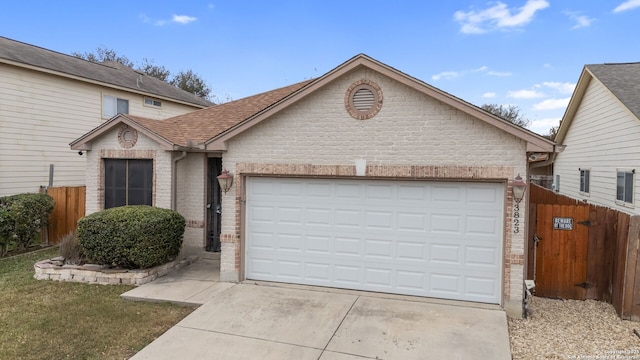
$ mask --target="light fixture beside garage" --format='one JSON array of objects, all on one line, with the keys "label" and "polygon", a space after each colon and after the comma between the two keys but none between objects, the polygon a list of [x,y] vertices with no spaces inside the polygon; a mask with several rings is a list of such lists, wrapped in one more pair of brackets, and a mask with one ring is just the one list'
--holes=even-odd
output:
[{"label": "light fixture beside garage", "polygon": [[233,177],[229,172],[227,169],[224,169],[221,174],[221,175],[217,176],[217,179],[219,183],[220,187],[223,191],[225,193],[227,193],[230,189],[233,183]]},{"label": "light fixture beside garage", "polygon": [[523,180],[519,173],[516,178],[514,180],[512,184],[513,197],[516,202],[517,203],[521,203],[519,202],[523,199],[526,188],[526,184]]}]

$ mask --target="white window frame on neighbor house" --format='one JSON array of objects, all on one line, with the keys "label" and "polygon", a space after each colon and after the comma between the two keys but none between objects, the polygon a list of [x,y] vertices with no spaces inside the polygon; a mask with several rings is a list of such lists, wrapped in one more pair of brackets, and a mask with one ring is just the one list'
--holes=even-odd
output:
[{"label": "white window frame on neighbor house", "polygon": [[[103,95],[102,108],[102,116],[105,118],[111,118],[119,113],[125,114],[129,113],[129,99],[119,98],[114,96],[108,95]],[[124,108],[126,103],[126,109]]]},{"label": "white window frame on neighbor house", "polygon": [[157,99],[148,97],[144,97],[143,104],[145,106],[157,108],[162,108],[162,101]]},{"label": "white window frame on neighbor house", "polygon": [[579,191],[581,195],[589,196],[590,192],[590,170],[589,168],[585,169],[581,168],[579,169],[580,175],[580,180],[579,184],[580,188]]},{"label": "white window frame on neighbor house", "polygon": [[627,169],[616,169],[616,203],[624,206],[633,207],[634,201],[634,193],[635,173],[635,169],[631,170]]}]

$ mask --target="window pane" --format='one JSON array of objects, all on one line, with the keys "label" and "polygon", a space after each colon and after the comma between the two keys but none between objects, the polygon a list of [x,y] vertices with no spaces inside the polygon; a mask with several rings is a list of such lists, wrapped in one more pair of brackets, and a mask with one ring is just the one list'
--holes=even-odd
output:
[{"label": "window pane", "polygon": [[124,99],[117,99],[117,113],[122,114],[128,114],[129,112],[129,104],[128,100]]},{"label": "window pane", "polygon": [[624,173],[618,171],[617,176],[616,199],[619,200],[624,200]]},{"label": "window pane", "polygon": [[112,159],[104,159],[105,171],[105,200],[104,209],[126,205],[126,160]]},{"label": "window pane", "polygon": [[587,170],[585,172],[585,179],[584,183],[585,183],[584,189],[583,191],[587,193],[589,192],[590,180],[590,172],[591,171]]},{"label": "window pane", "polygon": [[128,185],[128,205],[152,205],[153,170],[152,160],[129,160]]},{"label": "window pane", "polygon": [[103,95],[103,116],[106,117],[110,118],[116,115],[116,98],[114,97],[105,95],[104,97]]},{"label": "window pane", "polygon": [[625,173],[625,202],[632,203],[633,201],[633,173]]}]

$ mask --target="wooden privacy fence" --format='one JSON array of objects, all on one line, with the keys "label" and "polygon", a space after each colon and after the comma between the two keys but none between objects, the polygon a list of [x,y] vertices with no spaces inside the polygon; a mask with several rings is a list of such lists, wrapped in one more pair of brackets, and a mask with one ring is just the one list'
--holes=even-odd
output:
[{"label": "wooden privacy fence", "polygon": [[77,221],[85,215],[85,186],[80,186],[76,187],[55,187],[43,188],[42,190],[51,196],[54,200],[54,208],[49,218],[49,225],[47,229],[47,234],[48,244],[59,244],[64,236],[76,229]]},{"label": "wooden privacy fence", "polygon": [[593,299],[612,303],[619,316],[624,319],[640,320],[640,259],[638,255],[640,228],[640,216],[632,216],[615,210],[578,201],[532,184],[530,190],[528,257],[527,277],[536,280],[536,295],[545,297],[584,300]]}]

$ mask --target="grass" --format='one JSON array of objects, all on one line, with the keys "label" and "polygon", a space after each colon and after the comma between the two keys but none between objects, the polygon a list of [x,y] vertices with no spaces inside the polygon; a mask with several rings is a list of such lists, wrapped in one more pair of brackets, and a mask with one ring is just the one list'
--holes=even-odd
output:
[{"label": "grass", "polygon": [[35,280],[33,266],[36,261],[57,256],[57,248],[0,259],[0,359],[126,359],[130,357],[193,311],[194,309],[168,304],[135,302],[122,299],[118,296],[134,287],[123,285],[97,285]]}]

